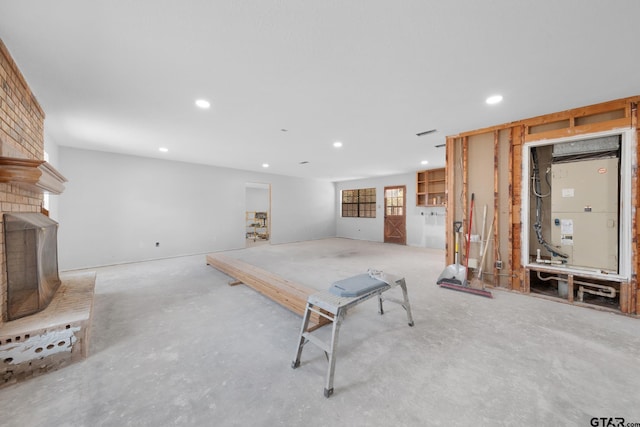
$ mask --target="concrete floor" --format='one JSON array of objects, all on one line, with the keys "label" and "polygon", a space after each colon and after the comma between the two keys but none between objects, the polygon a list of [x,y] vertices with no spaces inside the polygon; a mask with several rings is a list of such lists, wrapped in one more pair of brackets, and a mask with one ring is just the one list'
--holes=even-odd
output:
[{"label": "concrete floor", "polygon": [[438,426],[502,425],[551,426],[588,426],[592,417],[624,417],[626,422],[640,422],[639,380],[640,319],[563,304],[504,291],[494,291],[494,300],[443,289],[434,284],[444,265],[443,251],[338,239],[279,245],[263,245],[227,253],[313,288],[324,289],[336,280],[374,268],[406,276],[416,327],[408,328],[402,307],[387,302],[384,316],[378,315],[375,298],[352,309],[343,324],[338,349],[334,396],[323,398],[326,361],[320,349],[306,345],[299,369],[290,368],[302,319],[245,286],[228,286],[229,277],[206,265],[204,255],[101,268],[97,269],[95,308],[89,359],[64,369],[0,390],[0,424],[4,426],[154,426],[177,425],[212,426]]}]

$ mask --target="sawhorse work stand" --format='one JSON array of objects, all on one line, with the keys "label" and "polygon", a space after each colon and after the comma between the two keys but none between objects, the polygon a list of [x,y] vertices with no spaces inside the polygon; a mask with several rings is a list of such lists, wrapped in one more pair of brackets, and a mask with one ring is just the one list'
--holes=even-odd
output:
[{"label": "sawhorse work stand", "polygon": [[[328,398],[333,394],[333,385],[338,337],[341,323],[349,309],[377,295],[379,303],[379,313],[384,315],[382,294],[395,286],[400,286],[403,293],[403,301],[390,298],[383,299],[400,304],[406,311],[409,327],[414,325],[406,286],[405,279],[400,277],[386,274],[383,281],[366,274],[352,277],[338,282],[344,284],[355,283],[368,285],[365,292],[356,296],[339,296],[328,290],[313,294],[308,297],[299,338],[296,356],[291,365],[294,369],[300,366],[300,361],[303,348],[306,343],[310,342],[324,350],[328,360],[328,368],[324,392],[324,396]],[[308,330],[311,313],[315,313],[332,321],[332,330],[331,341],[327,343],[315,336]]]}]

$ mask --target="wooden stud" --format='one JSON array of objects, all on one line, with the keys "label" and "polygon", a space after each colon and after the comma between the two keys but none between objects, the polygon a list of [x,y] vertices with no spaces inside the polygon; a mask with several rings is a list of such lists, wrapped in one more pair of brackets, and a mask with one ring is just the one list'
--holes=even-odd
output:
[{"label": "wooden stud", "polygon": [[[626,304],[629,313],[640,314],[640,289],[638,286],[637,274],[640,269],[640,260],[638,256],[638,244],[640,240],[638,237],[638,215],[640,215],[640,196],[638,187],[639,181],[638,167],[640,164],[640,150],[636,149],[636,157],[634,160],[635,164],[632,170],[632,206],[635,211],[632,215],[632,269],[629,287],[628,300]],[[639,125],[640,121],[638,117],[640,113],[638,110],[638,101],[633,101],[628,103],[629,113],[631,120],[631,126],[636,129],[636,144],[640,139],[640,130]],[[622,308],[622,300],[621,302],[621,310]]]},{"label": "wooden stud", "polygon": [[521,193],[522,177],[522,142],[525,130],[525,124],[511,129],[513,137],[511,146],[510,167],[511,172],[510,176],[511,182],[510,191],[512,196],[511,211],[511,228],[512,232],[511,241],[511,249],[512,271],[513,275],[511,288],[515,290],[521,290],[527,293],[529,292],[528,286],[525,291],[522,287],[521,244],[522,231],[521,216],[521,209],[522,197]]},{"label": "wooden stud", "polygon": [[454,195],[455,195],[454,183],[455,169],[455,151],[456,139],[447,136],[446,145],[446,165],[448,165],[446,169],[446,180],[445,184],[446,188],[446,202],[445,215],[446,221],[445,228],[446,232],[445,251],[445,265],[450,265],[454,263],[454,255],[455,247],[448,243],[455,240],[453,225],[453,220],[455,217],[455,213],[456,207]]},{"label": "wooden stud", "polygon": [[[463,200],[462,205],[462,213],[463,229],[466,233],[470,232],[465,228],[467,225],[467,212],[468,204],[467,200],[468,184],[468,137],[464,137],[462,140],[462,148],[463,166],[462,164],[463,171],[462,178],[463,176],[462,195]],[[460,254],[466,253],[466,248],[469,243],[465,240],[464,236],[461,236],[461,241]],[[463,262],[461,254],[459,257],[461,263]],[[464,251],[463,253],[462,246],[464,242]],[[463,261],[466,263],[466,260]]]},{"label": "wooden stud", "polygon": [[530,275],[531,273],[529,269],[525,269],[524,285],[522,291],[522,292],[526,293],[530,293]]},{"label": "wooden stud", "polygon": [[574,278],[573,274],[568,274],[567,287],[568,298],[568,302],[573,303],[574,301]]},{"label": "wooden stud", "polygon": [[620,283],[619,299],[620,309],[624,314],[629,312],[631,297],[630,299],[631,293],[632,293],[630,287],[631,287],[630,283]]},{"label": "wooden stud", "polygon": [[[514,172],[513,161],[513,154],[514,128],[509,129],[509,136],[508,143],[509,147],[508,168],[509,173],[508,176],[508,184],[509,200],[513,200],[513,176]],[[511,243],[508,248],[508,268],[511,273],[511,278],[509,281],[509,289],[521,290],[519,284],[513,279],[514,273],[513,246]],[[508,206],[508,214],[510,226],[508,229],[508,241],[513,243],[513,224],[511,220],[513,213],[513,203],[510,202]],[[518,284],[517,288],[513,285],[516,283]]]},{"label": "wooden stud", "polygon": [[499,252],[500,247],[499,242],[500,235],[499,234],[500,227],[499,226],[499,180],[499,130],[495,130],[494,133],[494,203],[493,222],[494,220],[493,229],[493,236],[494,242],[493,246],[494,254],[494,266],[493,270],[494,276],[493,275],[494,286],[501,286],[501,280],[499,275],[500,271],[496,267],[496,260],[502,259]]}]

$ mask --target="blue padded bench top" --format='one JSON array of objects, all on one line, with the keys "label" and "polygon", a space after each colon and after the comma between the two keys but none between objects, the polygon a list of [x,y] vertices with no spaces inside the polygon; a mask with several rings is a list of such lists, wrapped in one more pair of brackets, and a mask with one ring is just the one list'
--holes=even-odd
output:
[{"label": "blue padded bench top", "polygon": [[388,284],[378,279],[373,278],[367,273],[365,273],[344,279],[333,283],[329,290],[334,295],[342,297],[355,297],[363,295],[371,291],[387,286]]}]

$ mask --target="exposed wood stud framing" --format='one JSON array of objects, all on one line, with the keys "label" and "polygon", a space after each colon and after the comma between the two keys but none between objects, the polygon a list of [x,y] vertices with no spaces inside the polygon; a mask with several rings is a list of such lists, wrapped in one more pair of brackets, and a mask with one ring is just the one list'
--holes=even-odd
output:
[{"label": "exposed wood stud framing", "polygon": [[[514,169],[513,164],[513,142],[514,130],[513,128],[509,130],[509,149],[508,168],[509,172],[508,177],[509,207],[508,213],[510,220],[510,224],[512,224],[513,212],[513,204],[512,200],[514,195],[513,182]],[[508,268],[511,276],[510,280],[511,284],[510,285],[513,290],[520,290],[520,283],[513,279],[514,265],[515,265],[513,257],[513,245],[509,245],[508,252],[508,257],[509,263]],[[508,241],[513,243],[513,225],[511,225],[508,230]]]},{"label": "exposed wood stud framing", "polygon": [[[524,277],[524,273],[521,263],[521,239],[522,233],[521,210],[521,201],[522,175],[521,171],[522,157],[522,145],[525,129],[524,124],[511,129],[513,134],[511,149],[512,157],[509,159],[512,183],[511,191],[512,199],[511,207],[512,209],[511,220],[512,238],[511,242],[512,258],[512,273],[515,277],[512,278],[512,289],[517,290],[521,290]],[[528,287],[526,292],[529,292]]]},{"label": "exposed wood stud framing", "polygon": [[[522,247],[522,191],[524,174],[522,162],[524,143],[570,136],[585,135],[598,132],[631,128],[636,130],[636,143],[633,148],[632,193],[632,241],[631,262],[632,270],[629,279],[620,280],[620,311],[624,313],[640,313],[640,288],[636,275],[640,269],[638,229],[640,218],[640,203],[638,167],[640,163],[640,151],[636,148],[640,137],[638,104],[640,95],[578,108],[458,134],[447,137],[447,260],[450,264],[454,258],[454,236],[452,222],[460,212],[466,227],[467,223],[469,197],[478,183],[468,181],[468,167],[475,159],[469,159],[468,144],[471,136],[493,133],[494,141],[494,246],[495,260],[503,259],[503,271],[511,272],[512,276],[507,282],[501,281],[494,263],[493,286],[506,285],[515,291],[530,292],[530,271],[522,267],[523,250],[529,250]],[[508,210],[511,226],[507,228],[499,226],[501,212],[499,199],[500,179],[508,179],[509,202]],[[500,130],[508,131],[509,146],[508,171],[504,170],[500,152]],[[508,233],[509,248],[502,248],[504,253],[499,253],[500,234]],[[455,157],[456,153],[463,155],[461,165]],[[569,289],[574,284],[572,275],[569,279]],[[456,198],[456,188],[463,198]],[[572,304],[572,295],[566,299]],[[457,179],[463,182],[453,183]]]},{"label": "exposed wood stud framing", "polygon": [[568,302],[572,303],[573,301],[574,303],[574,277],[573,273],[568,275],[567,286]]},{"label": "exposed wood stud framing", "polygon": [[631,291],[631,295],[629,295],[628,312],[634,312],[640,315],[640,289],[638,285],[637,273],[640,269],[638,254],[638,215],[640,215],[640,204],[638,186],[639,186],[638,165],[640,165],[640,149],[638,149],[637,144],[640,140],[640,129],[638,126],[639,121],[638,101],[628,103],[628,113],[631,119],[631,126],[636,129],[636,166],[632,171],[632,250],[632,265],[634,266],[629,285]]},{"label": "exposed wood stud framing", "polygon": [[[453,264],[454,260],[453,252],[456,249],[449,244],[449,236],[453,236],[454,231],[452,218],[455,218],[455,205],[454,196],[455,192],[453,188],[455,168],[449,166],[446,170],[446,180],[445,184],[446,188],[445,192],[446,204],[446,218],[447,218],[445,226],[446,233],[445,246],[445,265]],[[446,145],[446,164],[455,164],[455,139],[447,136]]]},{"label": "exposed wood stud framing", "polygon": [[[462,185],[463,211],[462,217],[463,225],[463,229],[467,232],[466,228],[468,223],[467,215],[468,209],[468,197],[467,193],[468,187],[468,138],[464,137],[462,140],[462,146],[463,162],[462,166],[463,170],[463,187]],[[464,244],[465,252],[460,251],[461,254],[466,252],[466,248],[469,243],[465,240],[464,236],[462,236],[461,240]],[[458,259],[462,259],[461,255]]]},{"label": "exposed wood stud framing", "polygon": [[[494,130],[494,195],[493,230],[493,236],[494,242],[493,246],[494,254],[493,277],[495,286],[500,286],[501,282],[499,274],[501,272],[496,268],[496,264],[495,260],[501,259],[499,251],[500,248],[499,241],[500,236],[499,231],[500,230],[499,223],[499,170],[499,130]],[[487,239],[489,239],[488,235]]]}]

